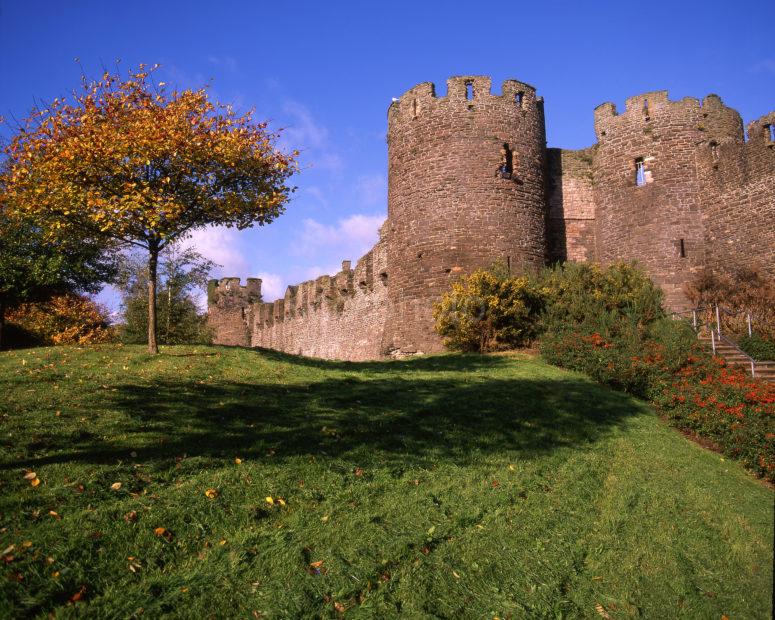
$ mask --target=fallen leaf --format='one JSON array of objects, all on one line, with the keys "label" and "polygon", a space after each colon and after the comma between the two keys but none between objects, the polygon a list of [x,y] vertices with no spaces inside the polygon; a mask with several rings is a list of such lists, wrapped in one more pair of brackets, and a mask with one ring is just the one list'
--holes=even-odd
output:
[{"label": "fallen leaf", "polygon": [[71,596],[69,600],[72,602],[77,602],[81,600],[86,592],[86,586],[81,586],[81,587],[78,592],[77,592]]},{"label": "fallen leaf", "polygon": [[460,576],[457,572],[453,570],[452,573],[455,578],[459,579],[460,577]]},{"label": "fallen leaf", "polygon": [[0,555],[6,555],[10,553],[15,550],[15,546],[16,545],[12,544],[6,548]]},{"label": "fallen leaf", "polygon": [[492,488],[497,488],[499,485],[499,483],[497,479],[493,479],[492,483],[491,484]]},{"label": "fallen leaf", "polygon": [[364,471],[362,468],[358,467],[356,469],[355,467],[354,473],[356,477],[359,477],[363,475]]},{"label": "fallen leaf", "polygon": [[267,496],[265,499],[266,503],[271,504],[269,505],[274,505],[274,501],[272,497],[271,496]]},{"label": "fallen leaf", "polygon": [[204,493],[207,498],[212,499],[216,498],[218,496],[218,492],[216,489],[210,488],[211,489],[207,489]]},{"label": "fallen leaf", "polygon": [[339,613],[343,613],[345,612],[345,608],[343,604],[339,602],[335,602],[334,605],[335,610]]},{"label": "fallen leaf", "polygon": [[62,519],[61,518],[61,516],[56,512],[52,510],[50,510],[48,514],[58,520]]},{"label": "fallen leaf", "polygon": [[122,487],[122,483],[120,482],[115,482],[110,486],[111,490],[117,491],[118,490]]},{"label": "fallen leaf", "polygon": [[36,478],[32,480],[31,479],[30,483],[33,488],[39,486],[41,482],[39,478]]},{"label": "fallen leaf", "polygon": [[242,463],[242,459],[240,458],[235,458],[234,460],[235,464],[240,465]]},{"label": "fallen leaf", "polygon": [[595,605],[595,609],[598,614],[603,618],[606,620],[610,620],[610,616],[605,609],[600,603],[596,603]]},{"label": "fallen leaf", "polygon": [[60,572],[58,571],[54,571],[51,576],[52,576],[52,578],[56,579],[60,576]]},{"label": "fallen leaf", "polygon": [[138,516],[136,511],[132,510],[124,515],[124,520],[128,523],[137,521]]},{"label": "fallen leaf", "polygon": [[31,472],[33,471],[26,473],[25,473],[23,477],[26,480],[32,480],[36,478],[37,476],[36,472]]},{"label": "fallen leaf", "polygon": [[311,561],[310,566],[314,568],[319,568],[324,562],[324,560],[320,560],[318,561],[312,562]]},{"label": "fallen leaf", "polygon": [[278,497],[277,502],[280,506],[285,506],[286,504],[285,500],[283,498],[279,498]]},{"label": "fallen leaf", "polygon": [[226,545],[227,541],[225,539],[221,539],[219,542],[219,543],[221,546]]},{"label": "fallen leaf", "polygon": [[516,471],[516,467],[512,464],[511,463],[508,467],[508,469],[512,471]]},{"label": "fallen leaf", "polygon": [[327,523],[330,517],[328,516],[330,515],[324,515],[321,519],[321,520],[323,523]]},{"label": "fallen leaf", "polygon": [[32,541],[27,540],[27,541],[22,542],[22,547],[27,548],[33,547],[31,546],[33,545]]}]

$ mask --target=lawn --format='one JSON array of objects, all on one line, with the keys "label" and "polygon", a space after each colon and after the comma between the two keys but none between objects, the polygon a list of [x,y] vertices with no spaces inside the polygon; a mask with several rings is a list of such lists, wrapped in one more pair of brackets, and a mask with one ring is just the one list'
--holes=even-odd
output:
[{"label": "lawn", "polygon": [[523,354],[482,356],[443,355],[398,362],[348,363],[320,361],[268,352],[212,347],[168,347],[155,359],[136,347],[107,346],[92,348],[46,348],[0,353],[0,548],[0,617],[192,617],[295,618],[301,617],[518,618],[770,618],[773,566],[773,492],[735,463],[695,445],[664,424],[646,404]]}]

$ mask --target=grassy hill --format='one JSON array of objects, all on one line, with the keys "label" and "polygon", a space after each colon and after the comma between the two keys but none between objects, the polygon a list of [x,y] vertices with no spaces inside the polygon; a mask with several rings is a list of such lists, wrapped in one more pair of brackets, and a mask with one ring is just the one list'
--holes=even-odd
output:
[{"label": "grassy hill", "polygon": [[772,594],[773,492],[733,463],[690,442],[663,424],[646,404],[524,355],[492,356],[445,355],[400,362],[348,363],[318,361],[266,352],[210,347],[169,347],[153,359],[136,347],[106,346],[99,348],[48,348],[0,353],[0,548],[0,616],[131,617],[359,617],[510,618],[611,617],[770,618]]}]

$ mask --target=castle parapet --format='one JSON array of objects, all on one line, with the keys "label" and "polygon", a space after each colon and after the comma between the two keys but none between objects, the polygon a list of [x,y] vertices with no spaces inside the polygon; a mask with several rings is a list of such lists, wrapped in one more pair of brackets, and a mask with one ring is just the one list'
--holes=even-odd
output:
[{"label": "castle parapet", "polygon": [[625,102],[625,111],[618,113],[616,105],[611,102],[602,103],[594,110],[594,125],[596,134],[601,144],[619,137],[623,133],[631,131],[633,127],[643,130],[669,126],[675,128],[689,129],[700,132],[700,136],[718,143],[734,142],[743,143],[742,121],[738,112],[726,106],[718,95],[710,94],[701,101],[693,97],[685,97],[677,101],[670,100],[667,90],[660,90],[640,94],[627,98]]}]

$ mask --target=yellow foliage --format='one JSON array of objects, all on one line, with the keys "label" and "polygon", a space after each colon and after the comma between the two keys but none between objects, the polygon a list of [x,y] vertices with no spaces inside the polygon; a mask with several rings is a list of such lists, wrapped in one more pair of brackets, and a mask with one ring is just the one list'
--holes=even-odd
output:
[{"label": "yellow foliage", "polygon": [[5,149],[9,165],[3,175],[4,201],[12,211],[35,216],[52,228],[73,226],[146,246],[205,224],[225,224],[243,228],[255,222],[265,224],[281,213],[291,191],[285,182],[296,170],[295,153],[287,154],[274,147],[277,135],[268,131],[266,123],[255,123],[250,112],[239,116],[230,107],[211,102],[206,89],[170,91],[150,78],[157,67],[141,68],[124,77],[106,72],[98,81],[83,80],[81,89],[70,100],[58,99],[31,114]]},{"label": "yellow foliage", "polygon": [[46,302],[20,304],[9,311],[6,316],[8,322],[16,325],[31,334],[43,344],[63,345],[70,344],[84,345],[109,342],[115,339],[114,329],[108,325],[107,311],[86,297],[70,294],[54,296]]},{"label": "yellow foliage", "polygon": [[452,349],[470,351],[488,351],[514,347],[529,343],[535,335],[539,313],[543,303],[541,294],[528,277],[509,277],[496,267],[488,270],[479,270],[452,283],[451,288],[434,307],[435,330],[444,338],[444,345]]}]

